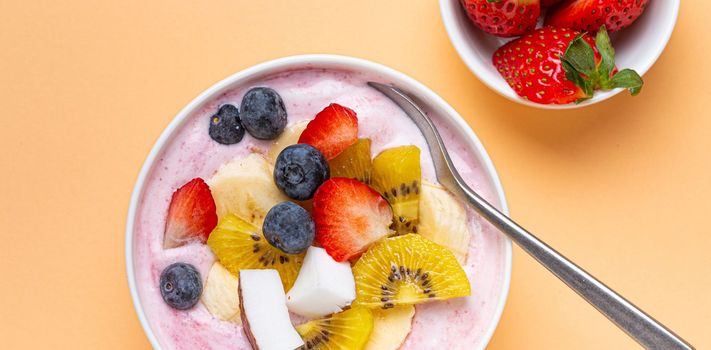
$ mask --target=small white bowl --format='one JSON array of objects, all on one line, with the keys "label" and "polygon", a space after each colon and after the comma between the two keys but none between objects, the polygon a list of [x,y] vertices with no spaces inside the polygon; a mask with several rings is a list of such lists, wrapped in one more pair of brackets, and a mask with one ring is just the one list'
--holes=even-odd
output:
[{"label": "small white bowl", "polygon": [[[607,99],[624,90],[597,91],[593,98],[580,104],[554,105],[545,105],[532,102],[519,97],[499,74],[492,63],[492,55],[500,46],[511,39],[501,38],[488,34],[476,27],[469,19],[459,0],[440,0],[440,9],[445,28],[452,43],[459,55],[472,72],[485,84],[504,97],[525,105],[548,109],[568,109],[588,106]],[[646,73],[662,53],[675,27],[679,10],[680,0],[651,0],[643,13],[630,27],[612,35],[612,39],[616,52],[616,67],[635,69],[641,76]]]},{"label": "small white bowl", "polygon": [[[432,115],[437,116],[442,125],[457,134],[485,174],[485,179],[496,197],[493,204],[508,215],[508,209],[502,186],[492,162],[478,138],[460,115],[440,97],[421,83],[402,73],[382,65],[365,60],[342,56],[328,55],[303,55],[287,57],[266,62],[243,70],[211,86],[183,108],[161,134],[152,149],[142,167],[134,188],[129,206],[125,236],[125,253],[128,282],[134,306],[141,324],[150,342],[155,349],[162,349],[148,321],[137,290],[133,255],[134,251],[134,229],[139,201],[143,195],[146,180],[158,157],[187,119],[205,104],[230,89],[285,71],[307,68],[339,69],[366,73],[372,76],[377,76],[381,82],[392,83],[410,93]],[[486,301],[496,303],[496,311],[476,349],[483,350],[487,345],[497,326],[507,298],[511,275],[512,253],[511,241],[504,236],[501,248],[503,254],[500,263],[502,267],[501,286],[498,300]]]}]

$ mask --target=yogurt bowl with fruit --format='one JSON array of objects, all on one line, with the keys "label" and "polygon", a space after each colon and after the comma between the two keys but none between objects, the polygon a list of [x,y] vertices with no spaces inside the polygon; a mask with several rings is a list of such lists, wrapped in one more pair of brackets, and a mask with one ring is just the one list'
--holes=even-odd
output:
[{"label": "yogurt bowl with fruit", "polygon": [[493,334],[507,298],[511,267],[511,243],[437,183],[426,144],[418,129],[395,104],[365,83],[372,81],[394,84],[410,92],[435,122],[463,178],[484,197],[507,213],[504,195],[492,163],[474,133],[449,105],[422,84],[392,69],[361,59],[326,55],[308,55],[278,59],[249,68],[215,84],[185,107],[160,136],[139,174],[130,203],[126,229],[126,262],[130,289],[136,311],[151,344],[157,349],[429,349],[437,347],[452,349],[484,349]]},{"label": "yogurt bowl with fruit", "polygon": [[[621,72],[626,69],[636,72],[636,76],[643,76],[652,66],[665,48],[675,26],[680,4],[678,0],[462,0],[440,0],[440,11],[448,35],[457,52],[467,66],[482,82],[501,95],[513,101],[538,108],[565,109],[590,105],[607,99],[631,87],[641,86],[641,78],[634,77],[627,70],[613,81],[616,69],[605,69],[605,75],[598,69],[566,69],[558,55],[565,55],[571,41],[582,33],[586,33],[588,46],[594,50],[595,54],[583,47],[586,55],[593,66],[600,67],[600,49],[595,40],[601,28],[605,28],[614,49],[602,49],[613,56],[607,60]],[[590,89],[585,89],[583,83],[577,84],[566,77],[568,71],[588,82]],[[599,75],[591,79],[582,71]],[[553,30],[534,29],[547,26]]]}]

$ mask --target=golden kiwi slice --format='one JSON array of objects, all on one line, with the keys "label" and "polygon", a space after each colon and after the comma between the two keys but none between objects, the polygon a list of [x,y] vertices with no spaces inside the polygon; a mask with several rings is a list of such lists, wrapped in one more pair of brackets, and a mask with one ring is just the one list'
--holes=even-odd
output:
[{"label": "golden kiwi slice", "polygon": [[237,277],[241,269],[276,269],[279,273],[285,290],[289,290],[294,283],[303,262],[304,254],[287,254],[269,244],[264,237],[261,231],[251,224],[232,214],[228,214],[219,220],[217,225],[208,238],[207,243],[222,265]]},{"label": "golden kiwi slice", "polygon": [[353,308],[334,314],[322,319],[313,320],[303,324],[296,326],[296,330],[301,336],[304,341],[304,345],[298,348],[302,350],[321,349],[358,350],[363,349],[368,340],[373,328],[373,316],[370,310],[365,308]]},{"label": "golden kiwi slice", "polygon": [[356,298],[352,305],[373,308],[391,308],[398,305],[420,303],[466,296],[470,295],[471,291],[469,280],[453,254],[447,249],[415,233],[384,239],[377,243],[361,256],[354,266],[353,271],[356,283]]},{"label": "golden kiwi slice", "polygon": [[421,180],[420,151],[418,147],[410,145],[393,148],[382,151],[373,161],[372,187],[378,191],[391,205],[393,212],[393,229],[400,235],[410,233],[417,233],[419,203]]},{"label": "golden kiwi slice", "polygon": [[370,184],[372,167],[371,152],[371,140],[367,139],[360,139],[354,144],[350,146],[335,158],[329,161],[329,166],[332,177],[344,177],[354,179],[366,184]]}]

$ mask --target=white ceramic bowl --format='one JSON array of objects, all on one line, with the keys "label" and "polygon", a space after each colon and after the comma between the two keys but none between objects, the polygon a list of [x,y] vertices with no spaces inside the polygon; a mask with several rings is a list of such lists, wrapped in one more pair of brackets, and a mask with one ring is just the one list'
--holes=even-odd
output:
[{"label": "white ceramic bowl", "polygon": [[[155,349],[162,349],[144,313],[137,290],[133,254],[134,245],[133,240],[137,206],[143,193],[146,179],[158,156],[184,122],[188,118],[205,103],[215,98],[227,90],[279,72],[303,68],[343,69],[368,73],[381,77],[383,82],[391,82],[409,92],[422,103],[424,108],[433,115],[438,116],[443,125],[456,132],[484,171],[490,188],[495,191],[497,204],[492,202],[506,214],[508,209],[502,187],[494,167],[481,142],[458,113],[440,97],[424,85],[404,74],[385,66],[368,61],[349,57],[329,55],[304,55],[283,58],[263,63],[241,71],[215,84],[202,93],[181,110],[159,137],[143,165],[135,185],[131,198],[126,225],[125,252],[128,281],[134,306],[142,326],[150,342]],[[479,349],[484,349],[491,337],[498,323],[506,301],[510,284],[512,256],[510,239],[503,239],[501,249],[504,253],[501,263],[504,271],[499,300],[494,301],[497,305],[496,312],[486,331]]]},{"label": "white ceramic bowl", "polygon": [[[488,34],[476,27],[469,19],[459,0],[440,0],[440,9],[443,21],[450,39],[459,55],[472,72],[485,84],[504,97],[522,104],[547,109],[567,109],[588,106],[607,99],[624,90],[597,91],[593,98],[580,104],[556,105],[537,104],[519,97],[508,85],[493,66],[491,59],[496,49],[511,39],[501,38]],[[613,44],[616,50],[616,63],[619,68],[630,68],[636,70],[640,75],[644,75],[662,53],[672,33],[676,23],[681,0],[650,0],[646,10],[630,27],[612,35]]]}]

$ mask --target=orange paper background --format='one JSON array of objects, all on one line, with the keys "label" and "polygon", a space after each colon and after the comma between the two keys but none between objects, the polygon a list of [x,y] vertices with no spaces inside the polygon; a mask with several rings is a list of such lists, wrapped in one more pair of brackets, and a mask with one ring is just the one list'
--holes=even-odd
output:
[{"label": "orange paper background", "polygon": [[[457,56],[446,35],[436,1],[326,0],[278,1],[217,0],[209,1],[16,1],[0,0],[0,241],[0,348],[149,349],[131,305],[124,266],[124,224],[130,193],[140,167],[156,138],[178,110],[205,88],[228,75],[262,61],[288,55],[308,53],[334,53],[370,59],[401,70],[433,88],[460,112],[482,139],[500,173],[514,218],[702,349],[711,347],[711,232],[709,228],[711,185],[710,49],[711,5],[705,1],[685,1],[677,28],[664,54],[645,77],[647,85],[636,99],[623,94],[598,105],[575,111],[544,111],[513,104],[488,89],[471,74]],[[490,349],[634,349],[637,345],[516,247],[511,294]]]}]

